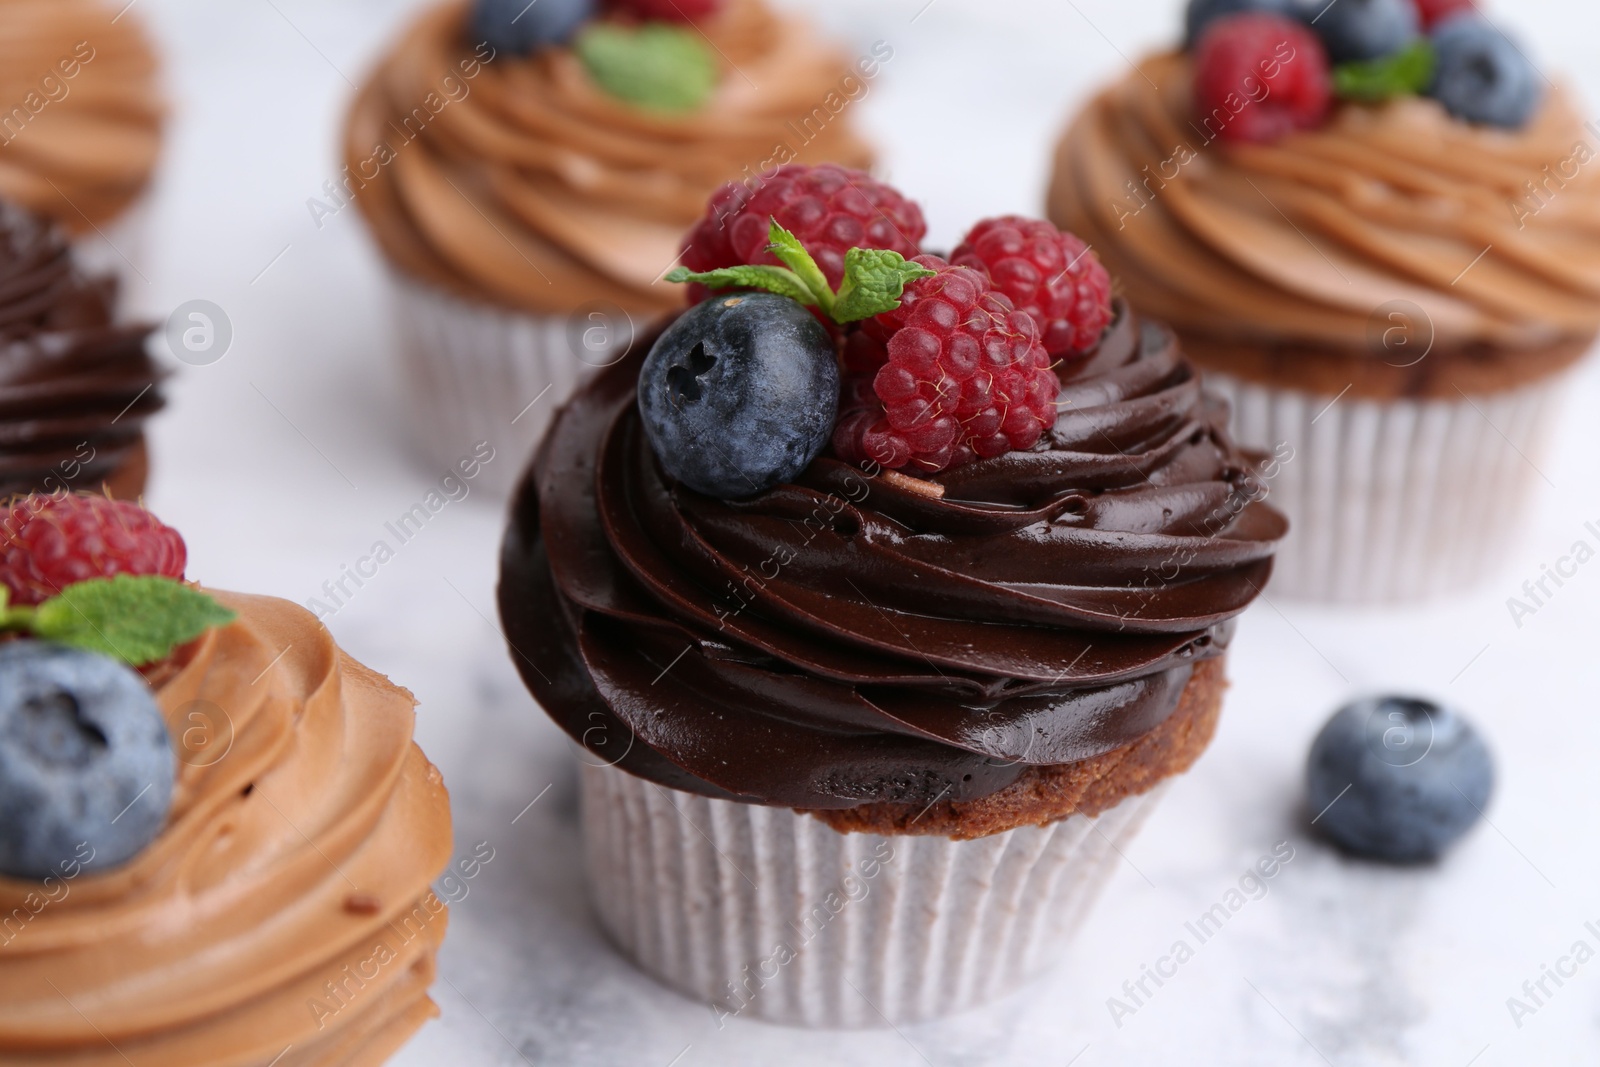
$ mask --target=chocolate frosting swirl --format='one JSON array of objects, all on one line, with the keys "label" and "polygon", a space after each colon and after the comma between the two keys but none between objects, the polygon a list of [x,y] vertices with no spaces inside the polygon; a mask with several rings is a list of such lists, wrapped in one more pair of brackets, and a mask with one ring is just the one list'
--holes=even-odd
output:
[{"label": "chocolate frosting swirl", "polygon": [[146,191],[158,160],[165,109],[160,89],[157,57],[141,24],[140,14],[118,0],[3,0],[0,4],[0,170],[0,195],[56,220],[75,236],[90,234],[114,220]]},{"label": "chocolate frosting swirl", "polygon": [[408,693],[347,657],[308,611],[281,599],[218,593],[239,620],[202,638],[156,693],[181,758],[168,825],[155,842],[122,869],[90,875],[62,856],[61,876],[41,883],[0,878],[0,1063],[123,1067],[130,1062],[168,1067],[228,1067],[379,1063],[436,1010],[427,995],[448,913],[428,885],[450,859],[451,827],[448,799],[438,772],[413,743],[414,701]]},{"label": "chocolate frosting swirl", "polygon": [[1435,100],[1405,97],[1380,106],[1342,105],[1324,128],[1292,134],[1272,144],[1215,143],[1194,113],[1191,61],[1177,52],[1143,59],[1136,71],[1099,93],[1072,122],[1059,145],[1049,198],[1051,218],[1090,242],[1138,306],[1172,324],[1182,335],[1324,346],[1376,360],[1391,356],[1371,335],[1375,311],[1399,300],[1423,309],[1440,353],[1490,345],[1517,350],[1590,339],[1600,327],[1600,144],[1564,90],[1552,91],[1528,127],[1512,132],[1455,121]]},{"label": "chocolate frosting swirl", "polygon": [[1170,716],[1197,660],[1222,654],[1234,619],[1266,583],[1285,520],[1262,502],[1253,465],[1225,436],[1226,406],[1206,395],[1169,331],[1120,309],[1098,350],[1074,365],[1064,380],[1056,425],[1036,449],[966,466],[927,481],[867,475],[833,458],[818,458],[798,481],[743,503],[712,500],[664,480],[639,424],[634,392],[644,346],[588,386],[560,413],[519,493],[503,553],[500,609],[519,669],[546,710],[596,757],[675,788],[769,804],[828,810],[881,801],[969,800],[1004,789],[1029,766],[1072,763],[1127,745]]},{"label": "chocolate frosting swirl", "polygon": [[347,167],[356,200],[383,250],[400,269],[471,299],[537,312],[563,313],[594,300],[649,314],[670,310],[682,300],[678,288],[658,281],[677,258],[682,235],[701,217],[711,194],[725,181],[750,177],[780,163],[833,161],[864,168],[871,154],[851,131],[846,83],[864,85],[848,58],[819,39],[806,23],[775,13],[759,0],[734,0],[702,29],[726,67],[720,85],[705,106],[687,115],[652,111],[614,99],[595,84],[571,49],[547,49],[526,58],[473,47],[466,34],[467,0],[450,0],[430,9],[401,37],[360,91],[350,113],[345,136]]},{"label": "chocolate frosting swirl", "polygon": [[143,426],[165,404],[156,385],[164,376],[144,350],[149,325],[113,325],[116,281],[111,277],[88,279],[74,268],[68,243],[59,228],[14,206],[0,204],[0,494],[99,488],[102,482],[115,482],[125,466],[143,464]]}]

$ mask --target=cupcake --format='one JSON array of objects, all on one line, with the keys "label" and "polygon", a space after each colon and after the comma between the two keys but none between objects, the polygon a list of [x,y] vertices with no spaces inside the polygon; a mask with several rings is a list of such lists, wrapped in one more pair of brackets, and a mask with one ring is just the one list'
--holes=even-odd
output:
[{"label": "cupcake", "polygon": [[158,82],[158,62],[137,11],[102,0],[0,0],[0,47],[7,61],[0,65],[0,98],[8,109],[0,114],[0,196],[59,222],[79,245],[84,262],[94,269],[115,272],[129,285],[147,286],[147,196],[160,151],[164,109]]},{"label": "cupcake", "polygon": [[449,861],[452,821],[440,776],[413,743],[412,696],[346,656],[312,615],[286,600],[202,590],[182,581],[186,553],[182,537],[133,504],[82,495],[14,500],[4,515],[0,665],[0,1061],[35,1065],[157,1063],[170,1067],[381,1063],[436,1011],[427,994],[448,915],[428,884]]},{"label": "cupcake", "polygon": [[757,187],[774,166],[798,159],[865,164],[869,153],[850,131],[852,108],[893,53],[886,45],[854,61],[819,39],[806,23],[770,10],[761,0],[619,1],[602,14],[592,0],[539,3],[452,0],[427,9],[387,53],[358,94],[345,131],[346,173],[322,210],[331,215],[353,196],[391,268],[413,430],[428,461],[448,467],[483,441],[507,458],[484,473],[504,493],[556,408],[581,378],[631,346],[635,333],[682,298],[660,278],[675,263],[680,239],[719,184],[737,178]]},{"label": "cupcake", "polygon": [[1260,500],[1261,472],[1226,436],[1226,406],[1205,395],[1170,331],[1111,300],[1105,272],[1077,240],[1046,223],[1005,217],[981,222],[949,261],[874,248],[830,249],[830,225],[795,231],[769,219],[774,260],[671,275],[702,286],[707,297],[583,386],[558,414],[514,499],[498,598],[510,649],[533,695],[578,746],[587,869],[600,922],[621,950],[667,984],[729,1015],[814,1026],[872,1026],[940,1016],[998,996],[1054,962],[1165,785],[1201,755],[1217,725],[1233,622],[1267,581],[1284,519]]},{"label": "cupcake", "polygon": [[1246,446],[1279,451],[1284,459],[1272,493],[1295,527],[1280,556],[1276,590],[1293,596],[1352,602],[1410,600],[1458,589],[1489,573],[1518,530],[1568,372],[1590,347],[1600,323],[1600,170],[1589,166],[1600,149],[1568,90],[1548,85],[1510,38],[1467,4],[1398,0],[1314,7],[1302,23],[1292,3],[1255,1],[1247,4],[1191,3],[1189,50],[1154,54],[1084,107],[1060,142],[1049,198],[1050,217],[1089,240],[1136,305],[1170,323],[1212,387],[1233,402],[1235,436]]},{"label": "cupcake", "polygon": [[0,498],[36,491],[59,494],[75,490],[101,490],[119,498],[136,498],[144,489],[148,467],[144,425],[164,405],[159,385],[164,376],[146,353],[147,324],[118,324],[114,316],[116,277],[88,275],[75,261],[72,248],[61,228],[15,206],[0,202]]}]

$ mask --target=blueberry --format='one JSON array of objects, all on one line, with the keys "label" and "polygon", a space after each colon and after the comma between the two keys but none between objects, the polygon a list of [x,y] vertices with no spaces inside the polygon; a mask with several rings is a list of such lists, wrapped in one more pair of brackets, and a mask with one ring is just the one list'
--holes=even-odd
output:
[{"label": "blueberry", "polygon": [[837,415],[840,385],[833,342],[826,330],[806,308],[787,297],[761,292],[714,296],[686,312],[661,335],[643,364],[638,385],[639,407],[647,435],[665,472],[700,493],[724,499],[750,498],[797,476],[828,445]]},{"label": "blueberry", "polygon": [[1357,701],[1338,711],[1315,739],[1308,762],[1308,801],[1317,829],[1353,854],[1399,863],[1436,859],[1477,821],[1492,792],[1494,777],[1491,755],[1476,729],[1455,711],[1426,700],[1391,696]]},{"label": "blueberry", "polygon": [[1207,27],[1216,20],[1223,17],[1248,12],[1266,12],[1292,18],[1301,18],[1302,12],[1301,0],[1190,0],[1185,17],[1185,48],[1193,48]]},{"label": "blueberry", "polygon": [[469,33],[472,42],[486,42],[497,50],[519,55],[530,54],[541,46],[566,44],[580,27],[598,16],[597,0],[475,0]]},{"label": "blueberry", "polygon": [[0,874],[31,879],[62,875],[75,860],[97,871],[116,867],[144,849],[162,829],[171,803],[175,773],[174,756],[165,722],[150,690],[138,673],[108,658],[86,651],[34,641],[13,641],[0,645]]},{"label": "blueberry", "polygon": [[1380,58],[1402,51],[1420,36],[1420,23],[1414,0],[1335,0],[1329,6],[1309,17],[1312,27],[1322,40],[1333,64]]},{"label": "blueberry", "polygon": [[1453,115],[1465,121],[1518,129],[1530,119],[1543,98],[1542,78],[1522,51],[1498,29],[1476,13],[1467,12],[1449,18],[1433,30],[1432,37],[1436,52],[1435,75],[1428,92]]}]

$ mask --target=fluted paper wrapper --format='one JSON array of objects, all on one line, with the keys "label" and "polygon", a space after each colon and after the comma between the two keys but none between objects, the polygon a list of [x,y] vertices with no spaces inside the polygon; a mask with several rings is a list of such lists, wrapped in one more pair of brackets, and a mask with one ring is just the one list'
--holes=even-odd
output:
[{"label": "fluted paper wrapper", "polygon": [[720,1022],[744,1017],[811,1027],[874,1027],[937,1017],[1000,997],[1052,965],[1121,860],[1119,855],[1165,787],[1127,799],[1097,817],[1074,816],[1047,827],[1025,827],[977,840],[842,833],[793,810],[711,799],[661,787],[612,767],[594,765],[584,755],[581,789],[587,866],[599,919],[615,943],[644,970],[711,1009]]},{"label": "fluted paper wrapper", "polygon": [[1253,384],[1227,375],[1206,372],[1205,386],[1232,402],[1234,437],[1243,446],[1274,452],[1287,444],[1293,456],[1280,455],[1269,483],[1270,503],[1290,517],[1290,536],[1279,546],[1270,590],[1276,595],[1322,601],[1364,604],[1421,600],[1464,589],[1488,576],[1518,534],[1544,455],[1565,375],[1502,394],[1449,400],[1370,400],[1339,398]]},{"label": "fluted paper wrapper", "polygon": [[495,461],[484,466],[479,485],[501,495],[510,493],[557,410],[594,371],[625,354],[611,344],[604,329],[593,329],[574,315],[532,314],[469,301],[391,269],[400,334],[397,340],[404,367],[404,384],[414,444],[429,468],[446,473],[482,441],[495,447]]}]

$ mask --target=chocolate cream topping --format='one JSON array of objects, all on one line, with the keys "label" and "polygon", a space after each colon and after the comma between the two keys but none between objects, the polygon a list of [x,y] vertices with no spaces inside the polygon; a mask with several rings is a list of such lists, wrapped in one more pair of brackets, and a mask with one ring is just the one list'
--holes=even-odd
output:
[{"label": "chocolate cream topping", "polygon": [[78,237],[113,221],[147,189],[159,155],[164,109],[158,78],[158,62],[138,16],[119,0],[0,0],[0,196],[52,217]]},{"label": "chocolate cream topping", "polygon": [[115,278],[89,279],[76,271],[62,230],[20,209],[0,203],[0,496],[32,491],[96,490],[129,463],[142,464],[143,424],[165,404],[157,387],[163,375],[144,350],[149,325],[113,325]]},{"label": "chocolate cream topping", "polygon": [[703,31],[727,67],[711,101],[694,113],[674,114],[648,110],[614,99],[596,85],[570,49],[547,49],[527,58],[500,53],[467,40],[465,0],[453,0],[426,11],[388,53],[357,95],[346,129],[347,181],[380,246],[399,269],[469,298],[542,313],[566,313],[590,301],[610,301],[631,312],[655,313],[679,306],[681,291],[657,280],[675,262],[683,234],[701,217],[710,194],[726,181],[751,178],[780,163],[833,161],[865,167],[871,154],[849,130],[851,102],[867,85],[852,60],[820,40],[805,22],[770,11],[760,0],[733,0]]},{"label": "chocolate cream topping", "polygon": [[181,759],[169,824],[157,840],[124,868],[102,874],[74,873],[71,854],[62,856],[61,876],[39,883],[0,879],[0,1064],[125,1067],[129,1062],[174,1067],[240,1067],[380,1063],[435,1010],[426,994],[448,915],[428,885],[450,859],[451,819],[441,777],[412,742],[414,715],[412,696],[347,657],[312,615],[285,600],[217,593],[240,619],[206,635],[157,692]]},{"label": "chocolate cream topping", "polygon": [[1586,128],[1567,91],[1555,90],[1526,130],[1507,131],[1459,123],[1431,99],[1405,98],[1380,106],[1341,105],[1325,128],[1290,135],[1273,144],[1232,144],[1208,139],[1214,130],[1193,114],[1191,64],[1181,53],[1147,57],[1135,72],[1098,94],[1074,120],[1059,146],[1050,197],[1050,216],[1091,243],[1138,307],[1173,324],[1182,335],[1318,345],[1389,358],[1371,331],[1380,308],[1401,300],[1424,310],[1439,352],[1475,345],[1527,349],[1586,340],[1600,327],[1600,138]]},{"label": "chocolate cream topping", "polygon": [[1030,765],[1071,764],[1131,743],[1171,716],[1197,661],[1222,654],[1237,616],[1266,583],[1286,521],[1261,501],[1257,471],[1225,435],[1226,407],[1207,395],[1168,331],[1123,307],[1097,350],[1072,367],[1063,384],[1058,422],[1037,448],[949,471],[926,482],[870,475],[829,457],[818,458],[797,482],[737,504],[711,499],[665,481],[639,425],[635,397],[641,350],[603,373],[559,414],[518,495],[504,548],[500,606],[508,639],[525,680],[548,713],[596,759],[681,790],[812,809],[983,797],[1005,788]]}]

